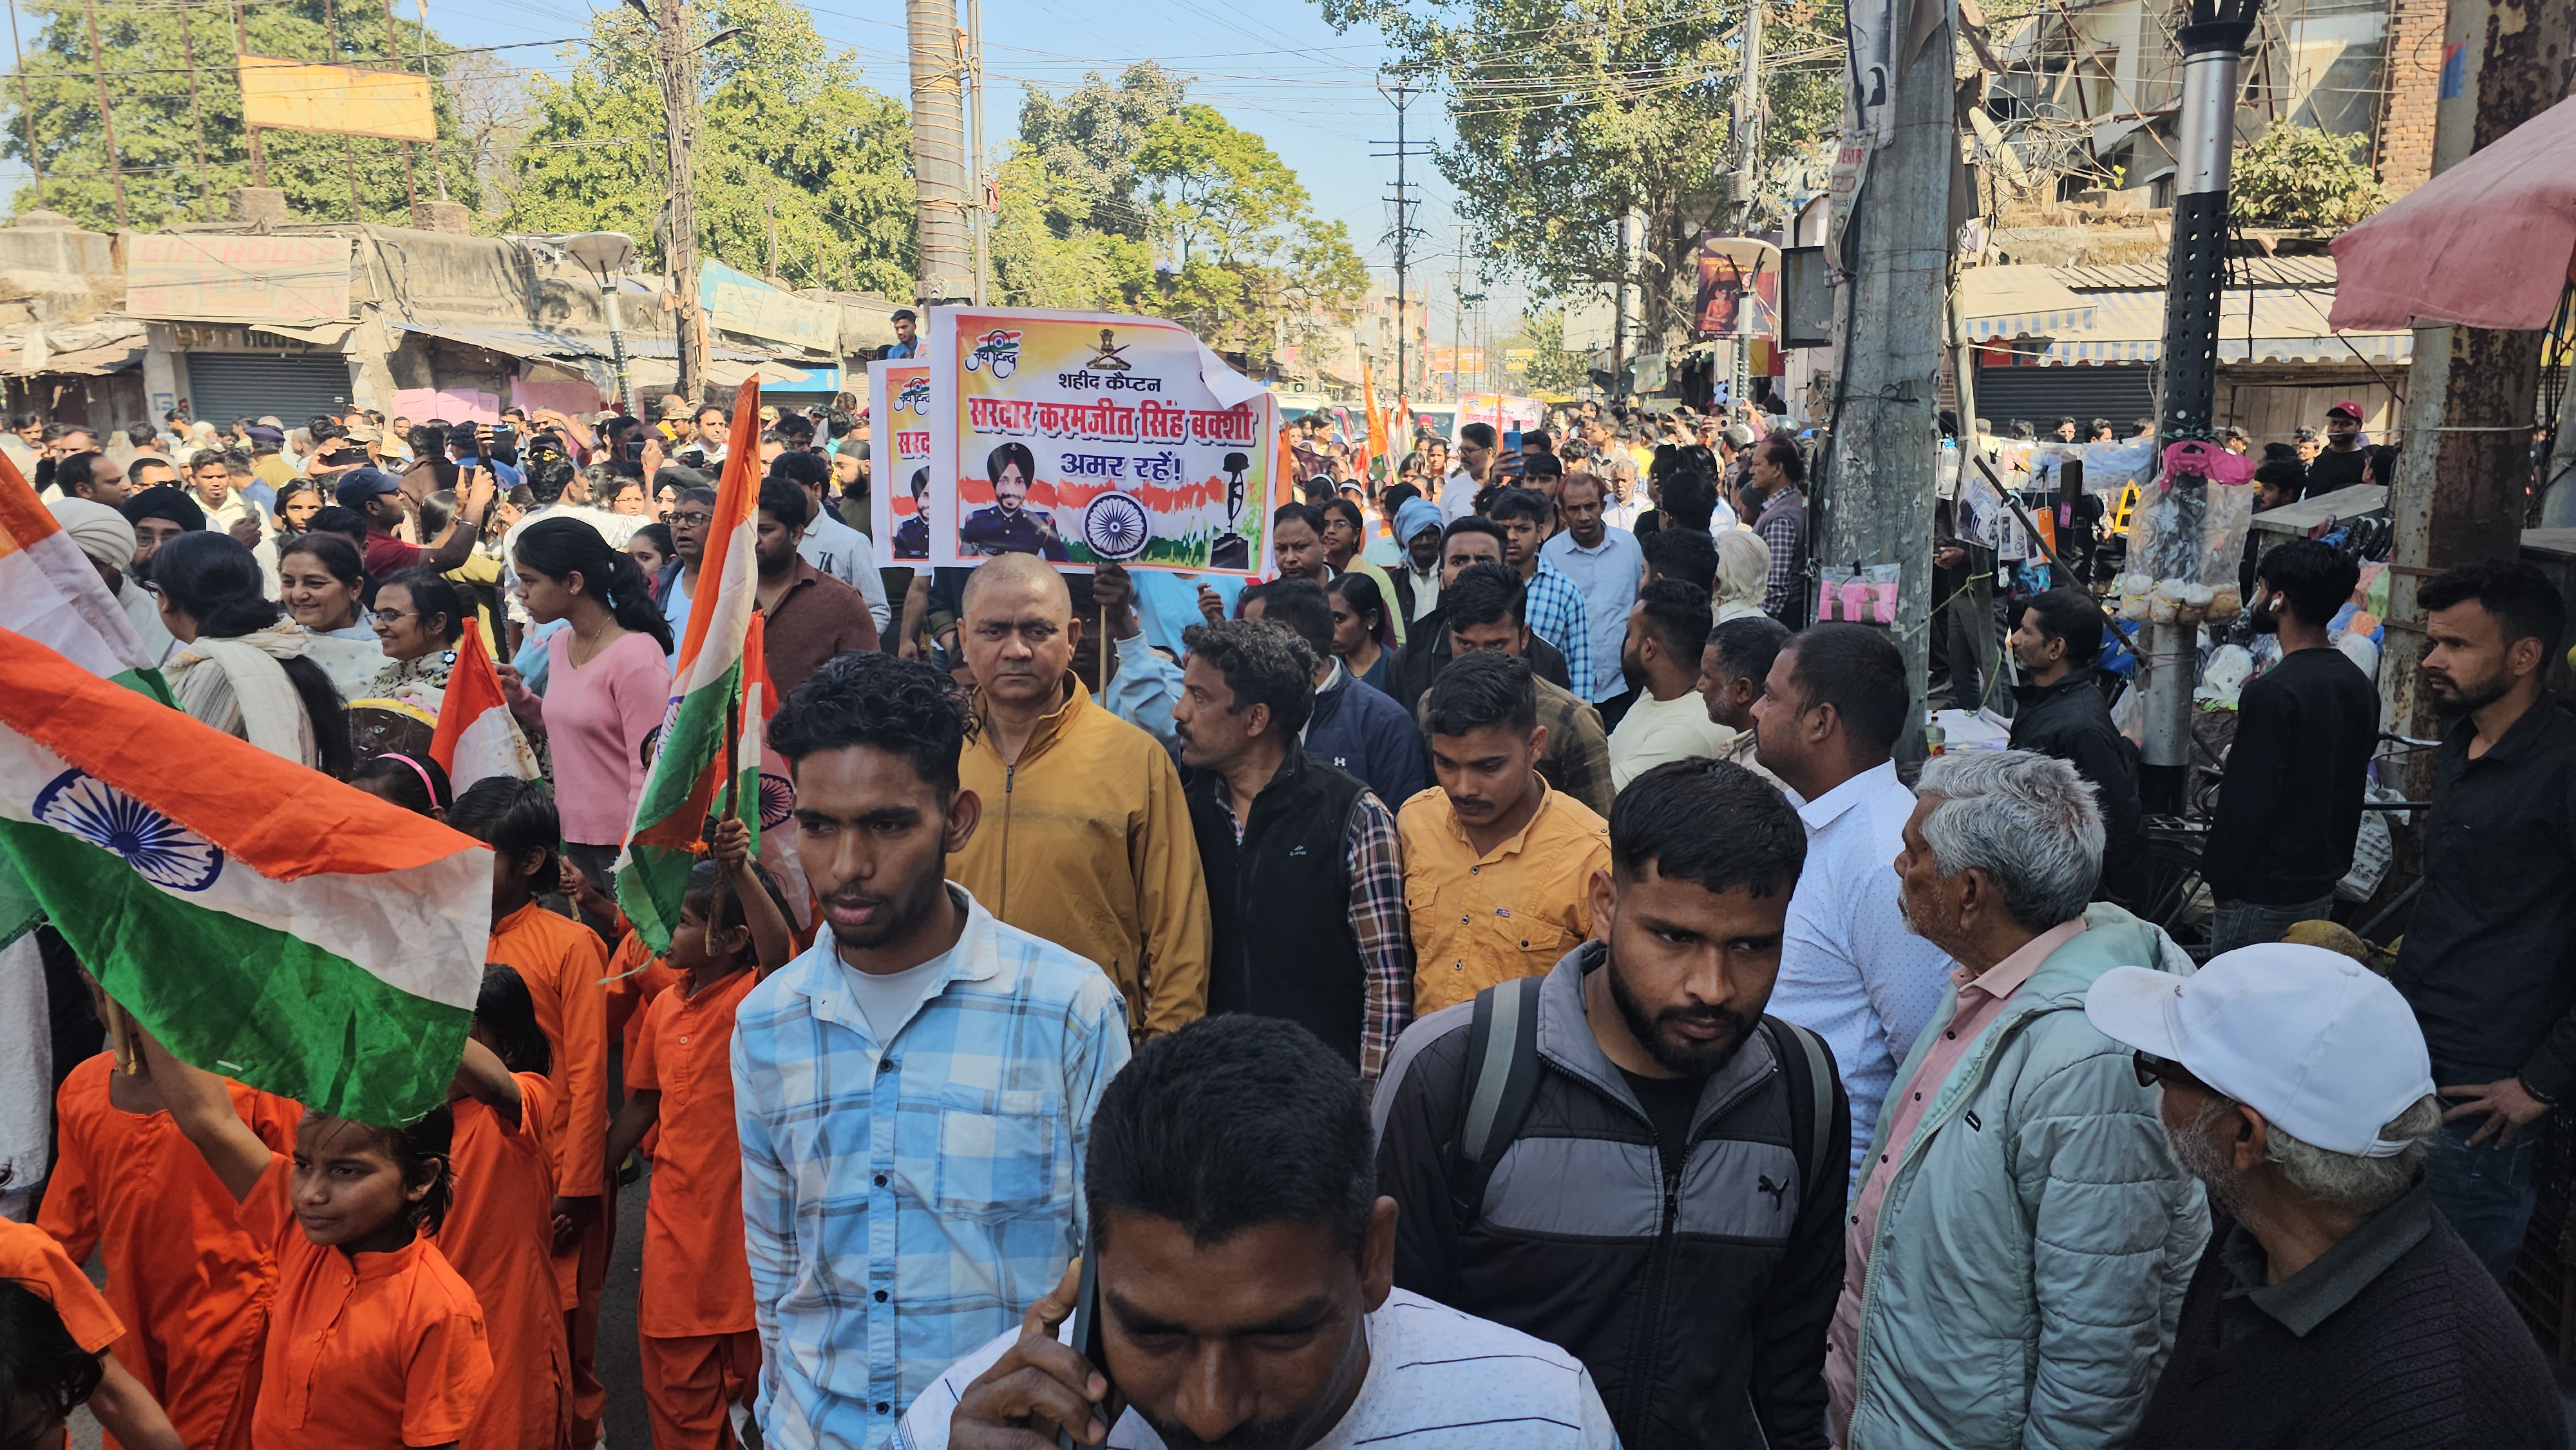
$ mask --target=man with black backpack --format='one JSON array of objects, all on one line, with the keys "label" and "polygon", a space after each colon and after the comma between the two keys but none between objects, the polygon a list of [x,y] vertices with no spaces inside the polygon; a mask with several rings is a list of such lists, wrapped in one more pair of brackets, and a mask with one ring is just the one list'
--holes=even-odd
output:
[{"label": "man with black backpack", "polygon": [[1618,796],[1609,821],[1610,867],[1589,881],[1595,935],[1543,975],[1504,983],[1419,1021],[1403,1035],[1377,1095],[1380,1190],[1399,1202],[1394,1276],[1399,1286],[1552,1342],[1578,1356],[1596,1381],[1627,1449],[1825,1446],[1824,1338],[1841,1281],[1849,1110],[1828,1049],[1814,1033],[1764,1014],[1807,841],[1797,814],[1769,784],[1737,764],[1698,758],[1653,767]]}]

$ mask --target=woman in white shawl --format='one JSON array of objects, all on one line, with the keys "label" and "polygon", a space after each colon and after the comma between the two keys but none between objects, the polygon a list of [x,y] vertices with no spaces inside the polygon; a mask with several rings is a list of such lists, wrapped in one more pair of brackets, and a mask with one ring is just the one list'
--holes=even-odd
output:
[{"label": "woman in white shawl", "polygon": [[319,665],[345,700],[360,697],[388,661],[363,600],[367,582],[358,546],[344,536],[327,532],[308,532],[285,541],[278,549],[277,575],[281,588],[277,598],[290,617],[313,637],[305,656]]},{"label": "woman in white shawl", "polygon": [[151,560],[152,585],[163,621],[179,644],[162,672],[180,708],[196,719],[279,756],[344,778],[350,765],[351,743],[340,697],[321,668],[306,656],[312,637],[262,594],[262,576],[250,549],[228,535],[195,531],[163,543]]}]

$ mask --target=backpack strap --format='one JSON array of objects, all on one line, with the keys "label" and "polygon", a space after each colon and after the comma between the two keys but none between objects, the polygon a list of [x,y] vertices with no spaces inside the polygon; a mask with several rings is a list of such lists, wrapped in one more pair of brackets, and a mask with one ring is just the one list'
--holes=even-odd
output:
[{"label": "backpack strap", "polygon": [[1474,999],[1466,1075],[1469,1092],[1458,1141],[1462,1169],[1455,1190],[1458,1228],[1462,1232],[1477,1219],[1494,1168],[1515,1137],[1535,1097],[1540,1076],[1536,1040],[1542,974],[1518,979],[1483,991]]},{"label": "backpack strap", "polygon": [[1792,1126],[1792,1146],[1803,1184],[1802,1202],[1812,1202],[1820,1189],[1832,1127],[1834,1074],[1823,1042],[1811,1031],[1780,1018],[1766,1015],[1763,1021],[1773,1037],[1776,1052],[1788,1080]]}]

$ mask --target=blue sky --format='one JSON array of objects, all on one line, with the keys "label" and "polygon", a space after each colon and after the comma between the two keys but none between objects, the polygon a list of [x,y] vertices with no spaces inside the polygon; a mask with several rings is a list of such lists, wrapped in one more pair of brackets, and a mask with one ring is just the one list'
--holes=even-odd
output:
[{"label": "blue sky", "polygon": [[[1394,161],[1370,157],[1395,135],[1392,109],[1375,89],[1375,70],[1386,53],[1373,32],[1334,33],[1309,0],[1250,6],[1222,0],[1153,0],[1099,6],[1070,0],[983,0],[987,142],[996,150],[1013,133],[1026,88],[1069,89],[1094,69],[1112,77],[1133,61],[1149,56],[1194,79],[1191,98],[1215,105],[1238,126],[1263,136],[1298,173],[1323,216],[1343,221],[1382,285],[1392,285],[1391,252],[1379,239],[1388,230]],[[584,0],[428,0],[430,25],[456,45],[510,45],[582,35],[593,7]],[[889,0],[828,0],[808,7],[826,40],[857,55],[871,85],[901,99],[905,95],[904,10]],[[1415,220],[1431,234],[1417,242],[1417,288],[1431,291],[1434,338],[1445,343],[1450,317],[1447,295],[1455,243],[1449,191],[1422,161],[1411,168],[1426,200]],[[1436,98],[1416,98],[1408,124],[1412,134],[1445,137]],[[546,48],[501,51],[513,66],[559,72],[569,65]],[[0,167],[0,184],[16,185],[24,168]],[[407,19],[418,0],[397,0]],[[21,16],[21,34],[33,34],[30,20]]]}]

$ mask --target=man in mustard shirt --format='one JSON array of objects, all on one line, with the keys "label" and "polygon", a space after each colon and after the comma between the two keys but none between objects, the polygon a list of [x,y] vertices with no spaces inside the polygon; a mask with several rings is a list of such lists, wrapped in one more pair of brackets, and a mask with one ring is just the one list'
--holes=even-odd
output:
[{"label": "man in mustard shirt", "polygon": [[1422,1017],[1501,982],[1545,972],[1593,931],[1587,894],[1593,874],[1610,863],[1604,818],[1577,799],[1550,788],[1534,769],[1549,732],[1538,724],[1536,690],[1526,661],[1497,651],[1463,654],[1442,671],[1427,697],[1425,710],[1437,786],[1411,797],[1398,816],[1416,966],[1414,1014]]}]

